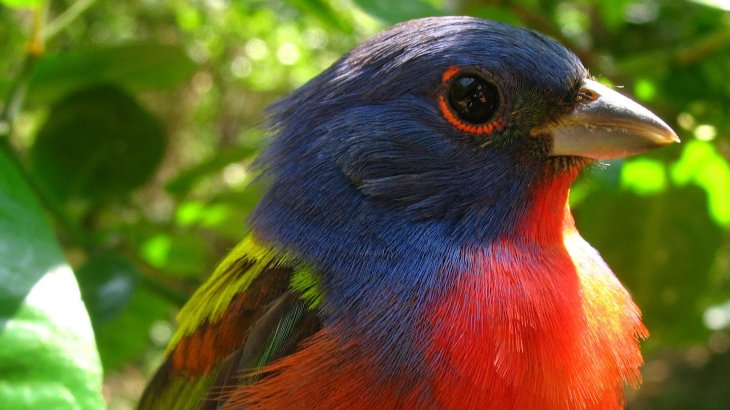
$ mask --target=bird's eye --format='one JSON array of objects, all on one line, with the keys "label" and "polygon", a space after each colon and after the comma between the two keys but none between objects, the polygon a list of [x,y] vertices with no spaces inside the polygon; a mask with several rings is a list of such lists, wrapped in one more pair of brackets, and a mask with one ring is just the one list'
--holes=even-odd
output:
[{"label": "bird's eye", "polygon": [[501,127],[501,121],[496,116],[500,106],[500,95],[496,86],[477,72],[464,72],[457,68],[451,68],[444,73],[442,80],[442,90],[440,98],[440,105],[442,113],[449,123],[463,131],[475,134],[490,134],[497,128]]},{"label": "bird's eye", "polygon": [[494,114],[496,110],[498,102],[498,96],[496,88],[491,84],[480,78],[472,75],[464,75],[456,77],[451,83],[448,92],[448,103],[458,117],[467,122],[474,124],[481,124],[490,120]]}]

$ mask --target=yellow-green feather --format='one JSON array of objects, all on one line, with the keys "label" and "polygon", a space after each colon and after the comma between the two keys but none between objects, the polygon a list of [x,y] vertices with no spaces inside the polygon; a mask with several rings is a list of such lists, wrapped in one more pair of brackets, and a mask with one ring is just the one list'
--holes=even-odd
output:
[{"label": "yellow-green feather", "polygon": [[[195,333],[203,323],[216,323],[222,318],[237,295],[246,291],[257,278],[268,270],[285,267],[292,272],[289,281],[289,289],[297,294],[304,302],[302,309],[317,310],[322,299],[321,282],[320,276],[312,266],[304,263],[292,253],[281,250],[257,240],[253,234],[249,234],[245,239],[232,249],[226,257],[222,260],[208,279],[194,294],[178,315],[179,326],[168,346],[169,355],[185,336]],[[145,393],[140,408],[157,408],[162,403],[176,403],[166,407],[175,410],[187,410],[198,407],[200,401],[211,393],[210,389],[222,363],[216,363],[213,371],[201,378],[177,377],[174,373],[159,380],[154,391]],[[277,353],[276,349],[284,343],[291,333],[294,322],[302,314],[302,310],[288,313],[273,332],[263,356],[257,360],[260,367]]]},{"label": "yellow-green feather", "polygon": [[313,310],[318,308],[323,296],[320,285],[320,278],[313,268],[303,265],[293,273],[291,280],[290,286],[293,291],[300,293],[301,298],[306,302],[308,309]]},{"label": "yellow-green feather", "polygon": [[155,398],[155,402],[159,404],[165,403],[163,408],[170,410],[190,410],[199,408],[200,402],[205,396],[212,381],[206,378],[202,378],[196,381],[184,379],[177,379],[171,380],[167,388],[159,392],[159,395]]},{"label": "yellow-green feather", "polygon": [[[261,243],[251,234],[233,248],[228,254],[218,265],[211,276],[193,295],[186,305],[182,308],[177,317],[179,325],[168,346],[168,352],[172,350],[184,336],[193,333],[200,325],[206,321],[213,323],[220,319],[236,295],[246,290],[264,269],[288,266],[293,269],[293,273],[290,286],[292,290],[300,293],[310,309],[315,309],[320,303],[322,295],[319,285],[319,278],[315,271],[312,267],[300,262],[292,255]],[[243,261],[251,264],[244,272],[237,271],[234,266]]]},{"label": "yellow-green feather", "polygon": [[[168,346],[168,350],[172,350],[183,337],[194,332],[198,326],[206,321],[215,322],[220,319],[236,295],[246,290],[250,285],[266,267],[278,267],[286,264],[291,260],[285,254],[258,242],[251,234],[234,247],[216,268],[211,276],[193,295],[186,305],[182,308],[177,317],[179,326]],[[239,272],[231,268],[241,261],[246,261],[252,265],[244,272]]]}]

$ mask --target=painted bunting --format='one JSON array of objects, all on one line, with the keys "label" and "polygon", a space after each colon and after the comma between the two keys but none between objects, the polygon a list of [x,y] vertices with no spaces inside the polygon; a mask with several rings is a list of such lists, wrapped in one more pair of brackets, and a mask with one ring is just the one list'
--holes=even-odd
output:
[{"label": "painted bunting", "polygon": [[227,256],[179,314],[179,328],[171,341],[167,357],[141,399],[141,409],[403,409],[622,409],[624,386],[640,383],[640,339],[647,337],[637,306],[596,251],[578,234],[567,202],[569,187],[580,171],[595,160],[619,158],[679,141],[669,126],[645,108],[591,78],[577,57],[557,42],[534,31],[470,17],[443,17],[414,20],[394,26],[359,45],[321,74],[270,108],[272,142],[256,162],[267,190],[249,219],[250,234]]}]

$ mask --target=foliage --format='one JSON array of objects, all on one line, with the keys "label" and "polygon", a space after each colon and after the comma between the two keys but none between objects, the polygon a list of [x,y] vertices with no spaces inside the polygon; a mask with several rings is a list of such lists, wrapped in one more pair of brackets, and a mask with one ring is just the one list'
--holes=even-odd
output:
[{"label": "foliage", "polygon": [[102,373],[98,354],[95,347],[93,332],[72,271],[64,259],[54,234],[31,191],[25,184],[14,163],[5,153],[0,152],[0,261],[0,280],[3,284],[0,290],[0,366],[3,375],[0,381],[0,402],[18,409],[50,408],[63,409],[97,409],[103,404],[100,392]]},{"label": "foliage", "polygon": [[[719,408],[730,400],[729,381],[730,271],[730,90],[725,74],[730,70],[730,16],[719,1],[699,0],[534,1],[462,0],[379,1],[289,0],[235,2],[227,0],[154,2],[1,0],[0,14],[0,96],[6,97],[0,106],[0,233],[0,295],[5,295],[16,282],[21,292],[0,300],[0,315],[11,323],[37,322],[39,334],[17,334],[9,324],[0,328],[2,345],[15,346],[0,355],[0,369],[12,365],[33,367],[24,380],[16,372],[0,381],[0,404],[26,383],[44,387],[27,394],[26,407],[63,397],[96,407],[99,370],[94,364],[98,353],[89,345],[88,319],[75,298],[76,286],[39,209],[38,201],[54,222],[58,238],[74,270],[91,321],[106,375],[105,392],[110,408],[130,408],[171,333],[173,315],[223,254],[245,235],[245,217],[260,196],[247,167],[266,141],[264,106],[315,76],[358,42],[389,24],[419,16],[461,13],[500,20],[540,30],[572,48],[601,81],[619,86],[666,119],[678,132],[685,143],[635,158],[595,166],[579,181],[571,196],[580,231],[602,254],[641,305],[652,336],[645,344],[647,386],[629,398],[630,408]],[[31,363],[17,351],[30,339],[48,342]],[[31,296],[49,284],[69,291],[44,301]],[[61,392],[49,377],[72,374]],[[52,307],[69,306],[69,315],[59,319]],[[674,392],[678,385],[691,401],[680,401]],[[49,374],[36,371],[45,362]],[[33,263],[18,263],[23,254]]]}]

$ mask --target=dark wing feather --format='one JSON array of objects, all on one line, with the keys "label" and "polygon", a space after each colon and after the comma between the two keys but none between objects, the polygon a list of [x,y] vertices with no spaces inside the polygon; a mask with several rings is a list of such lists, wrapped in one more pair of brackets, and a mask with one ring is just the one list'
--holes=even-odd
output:
[{"label": "dark wing feather", "polygon": [[[206,321],[197,327],[194,332],[183,336],[168,356],[147,387],[139,403],[139,409],[218,409],[222,404],[228,390],[239,384],[256,382],[258,375],[245,376],[245,373],[254,372],[264,365],[293,352],[300,341],[317,331],[321,326],[317,315],[297,293],[289,290],[292,268],[277,266],[266,266],[251,283],[245,291],[236,295],[220,319],[214,322]],[[234,273],[243,276],[252,264],[237,263],[232,265],[240,271]]]}]

